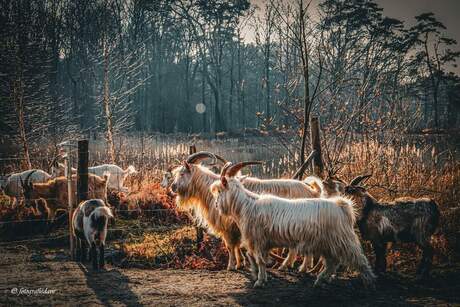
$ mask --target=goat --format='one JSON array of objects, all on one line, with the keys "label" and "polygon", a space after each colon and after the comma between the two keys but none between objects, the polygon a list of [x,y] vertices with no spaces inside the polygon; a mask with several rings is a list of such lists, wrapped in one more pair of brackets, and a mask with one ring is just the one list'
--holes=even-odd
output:
[{"label": "goat", "polygon": [[[216,158],[221,161],[225,161],[222,157],[206,152],[202,152],[196,156],[192,155],[184,162],[184,166],[180,166],[171,170],[171,177],[175,178],[171,186],[172,191],[178,194],[178,202],[182,207],[193,206],[200,222],[202,226],[207,227],[213,233],[222,238],[229,252],[229,261],[227,269],[232,269],[234,264],[234,260],[236,260],[236,268],[240,268],[239,232],[236,226],[230,221],[220,218],[217,212],[210,205],[212,202],[212,196],[209,190],[209,185],[220,177],[203,166],[191,165],[206,157]],[[241,177],[244,185],[248,184],[250,190],[275,194],[279,196],[292,197],[315,197],[320,194],[300,181],[288,179],[284,180],[279,179],[263,180],[257,178],[245,177]],[[284,269],[295,260],[296,252],[291,250],[288,256],[283,262],[280,269]],[[240,172],[235,167],[232,176],[239,176]],[[306,271],[307,261],[301,267],[301,271]],[[166,178],[167,171],[162,181],[169,182]],[[275,254],[270,255],[279,259]]]},{"label": "goat", "polygon": [[240,242],[240,233],[235,223],[230,219],[221,216],[213,205],[213,197],[209,189],[212,183],[220,177],[207,168],[196,163],[206,158],[216,158],[211,152],[199,152],[189,156],[184,162],[182,166],[177,167],[171,171],[174,179],[171,185],[171,190],[177,195],[176,200],[180,208],[193,208],[198,222],[209,230],[213,234],[223,239],[225,245],[229,254],[229,259],[227,267],[228,270],[234,269],[236,259],[236,268],[240,268],[241,264],[241,253],[239,248]]},{"label": "goat", "polygon": [[10,206],[15,207],[18,203],[18,199],[24,196],[24,181],[35,183],[43,183],[47,181],[53,177],[46,172],[42,170],[36,169],[31,169],[19,173],[15,173],[9,176],[6,181],[2,185],[2,189],[4,194],[9,197],[10,201]]},{"label": "goat", "polygon": [[[123,186],[125,180],[129,175],[138,173],[133,165],[128,166],[124,171],[121,167],[114,164],[105,164],[97,166],[88,167],[88,173],[96,175],[102,177],[104,173],[110,173],[110,179],[108,183],[108,188],[114,190],[120,191],[125,193],[130,192],[128,188]],[[65,168],[64,164],[59,163],[60,170],[62,175]],[[72,173],[76,173],[78,169],[72,168]]]},{"label": "goat", "polygon": [[[90,248],[90,256],[94,270],[103,269],[105,264],[104,253],[105,243],[107,232],[107,228],[108,220],[114,217],[112,212],[102,199],[92,199],[83,202],[77,207],[73,214],[72,221],[73,231],[76,238],[76,246],[77,260],[84,263],[86,260],[86,243]],[[97,249],[99,249],[99,260],[97,256]]]},{"label": "goat", "polygon": [[[253,177],[242,176],[238,179],[244,186],[247,189],[255,193],[262,194],[269,194],[280,197],[293,199],[300,198],[316,198],[320,196],[320,191],[316,189],[317,188],[300,181],[292,179],[261,179]],[[292,248],[278,269],[281,270],[285,270],[288,266],[292,266],[294,264],[297,254]],[[240,169],[244,166],[244,162],[232,168],[232,173],[227,173],[232,177],[236,176],[240,173]],[[307,272],[308,264],[310,259],[307,255],[299,268],[299,272]]]},{"label": "goat", "polygon": [[[54,220],[57,209],[62,209],[66,210],[68,207],[68,194],[67,177],[58,177],[53,179],[52,179],[45,183],[33,183],[27,180],[23,185],[24,187],[24,195],[26,200],[30,200],[42,198],[46,201],[47,209],[49,212],[48,216],[50,220]],[[93,174],[89,174],[88,179],[88,186],[89,190],[88,197],[93,198],[99,198],[106,202],[107,194],[107,188],[110,175],[105,173],[102,178]],[[72,175],[72,194],[76,195],[76,183],[77,175]],[[76,197],[73,197],[73,205],[76,206]]]},{"label": "goat", "polygon": [[232,167],[241,167],[241,164],[232,166],[230,162],[222,171],[220,180],[215,181],[210,187],[215,200],[215,205],[220,214],[235,221],[241,231],[242,239],[246,248],[254,278],[258,269],[257,279],[253,287],[263,286],[267,279],[265,263],[271,248],[287,247],[296,250],[302,254],[310,254],[324,257],[326,269],[319,274],[315,282],[315,286],[319,285],[325,280],[329,280],[339,264],[355,268],[361,272],[361,276],[366,286],[373,286],[375,277],[372,272],[353,227],[355,220],[353,205],[352,201],[341,197],[329,199],[285,199],[270,195],[260,195],[247,190],[239,180],[226,173],[233,173]]},{"label": "goat", "polygon": [[428,277],[432,265],[433,249],[430,241],[431,237],[437,228],[439,223],[440,214],[438,206],[434,200],[426,198],[415,199],[411,198],[399,198],[392,202],[388,203],[379,202],[362,187],[354,185],[349,185],[345,187],[345,194],[350,196],[358,203],[362,205],[361,214],[357,222],[357,224],[364,240],[370,240],[376,257],[375,267],[376,273],[384,273],[386,270],[386,254],[388,242],[412,242],[417,244],[422,251],[422,259],[418,267],[417,272],[418,278],[424,278]]}]

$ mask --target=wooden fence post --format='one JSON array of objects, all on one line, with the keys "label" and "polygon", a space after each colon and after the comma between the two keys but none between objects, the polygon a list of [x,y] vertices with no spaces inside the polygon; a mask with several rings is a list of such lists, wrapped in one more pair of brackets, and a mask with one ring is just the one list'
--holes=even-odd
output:
[{"label": "wooden fence post", "polygon": [[88,199],[88,171],[89,153],[88,149],[89,141],[87,140],[78,140],[78,155],[77,178],[77,204],[81,203],[80,202]]},{"label": "wooden fence post", "polygon": [[74,192],[72,188],[72,169],[71,165],[72,161],[71,156],[71,149],[70,145],[67,149],[67,152],[65,158],[66,167],[65,170],[65,175],[67,179],[68,206],[68,219],[69,235],[70,251],[71,259],[75,261],[74,245],[74,241],[72,225],[73,203],[73,192]]},{"label": "wooden fence post", "polygon": [[[202,242],[204,237],[204,229],[199,226],[195,226],[196,232],[196,244],[198,248]],[[189,148],[189,155],[193,154],[197,152],[196,146],[194,145],[190,145]]]},{"label": "wooden fence post", "polygon": [[319,122],[319,118],[317,117],[312,117],[310,118],[311,140],[311,144],[312,150],[316,152],[313,158],[313,173],[318,176],[322,177],[324,169],[324,166],[322,158],[321,144],[320,131]]}]

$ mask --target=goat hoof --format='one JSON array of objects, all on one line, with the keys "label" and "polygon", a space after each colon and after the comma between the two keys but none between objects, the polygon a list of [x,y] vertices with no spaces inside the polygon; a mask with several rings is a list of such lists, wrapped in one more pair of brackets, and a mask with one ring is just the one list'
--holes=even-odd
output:
[{"label": "goat hoof", "polygon": [[263,287],[264,283],[263,281],[259,280],[257,280],[254,284],[254,288],[259,288]]}]

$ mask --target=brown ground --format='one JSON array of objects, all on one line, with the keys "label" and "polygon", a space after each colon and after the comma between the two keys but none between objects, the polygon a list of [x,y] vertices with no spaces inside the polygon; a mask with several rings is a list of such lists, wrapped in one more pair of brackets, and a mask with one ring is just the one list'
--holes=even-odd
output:
[{"label": "brown ground", "polygon": [[[253,289],[248,272],[235,272],[196,270],[126,269],[108,265],[106,271],[97,273],[86,267],[70,261],[63,251],[56,251],[44,253],[24,245],[13,248],[0,247],[0,305],[49,304],[61,304],[160,305],[192,306],[205,305],[277,305],[358,305],[362,306],[379,305],[400,305],[415,304],[419,305],[460,304],[460,264],[434,268],[431,282],[418,283],[412,278],[413,274],[404,275],[392,272],[378,282],[376,292],[363,289],[358,278],[339,278],[321,289],[312,289],[313,278],[308,276],[300,276],[296,273],[282,273],[270,270],[269,282],[265,289]],[[31,296],[10,294],[13,288],[25,288],[29,289],[46,288],[56,290],[55,294]]]}]

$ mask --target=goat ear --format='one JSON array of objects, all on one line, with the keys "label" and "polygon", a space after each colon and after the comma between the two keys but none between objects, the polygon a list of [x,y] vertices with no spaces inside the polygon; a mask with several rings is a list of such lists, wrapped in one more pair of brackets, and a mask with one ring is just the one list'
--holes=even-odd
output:
[{"label": "goat ear", "polygon": [[352,186],[356,186],[362,182],[366,180],[372,176],[372,174],[364,174],[366,175],[361,175],[357,176],[351,180],[349,185]]},{"label": "goat ear", "polygon": [[224,188],[228,188],[228,182],[226,177],[224,176],[221,177],[221,182]]},{"label": "goat ear", "polygon": [[191,166],[190,168],[190,164],[186,161],[184,161],[184,166],[186,169],[186,170],[190,172]]}]

